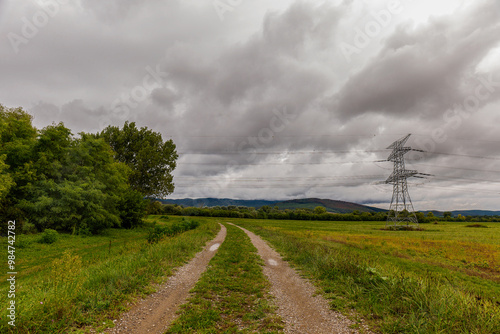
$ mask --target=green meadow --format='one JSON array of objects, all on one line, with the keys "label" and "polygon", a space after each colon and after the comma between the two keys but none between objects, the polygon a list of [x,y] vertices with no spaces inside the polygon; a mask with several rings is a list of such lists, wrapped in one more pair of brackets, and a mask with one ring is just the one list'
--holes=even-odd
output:
[{"label": "green meadow", "polygon": [[[164,281],[172,273],[172,269],[185,263],[201,250],[207,241],[213,239],[220,228],[215,221],[203,221],[198,228],[164,239],[156,244],[147,243],[147,236],[155,221],[164,226],[182,221],[182,217],[174,217],[164,221],[159,217],[150,217],[145,227],[128,230],[120,229],[108,229],[102,235],[85,237],[67,234],[59,234],[57,241],[51,244],[42,244],[38,242],[40,235],[18,235],[16,241],[16,269],[18,273],[16,281],[16,329],[7,325],[5,309],[2,310],[2,321],[0,325],[0,333],[55,333],[84,332],[87,327],[97,328],[112,325],[112,321],[125,309],[127,304],[139,297],[154,292],[154,284]],[[7,281],[3,280],[0,284],[0,295],[6,296],[9,287]],[[7,238],[2,238],[0,248],[7,249]],[[4,272],[8,271],[4,265]]]},{"label": "green meadow", "polygon": [[[154,291],[154,284],[164,281],[174,268],[186,263],[209,240],[215,237],[221,223],[230,222],[246,228],[263,237],[291,264],[318,286],[320,292],[329,300],[330,306],[356,320],[363,319],[378,333],[500,333],[500,223],[484,223],[479,227],[470,227],[468,223],[457,223],[422,224],[422,231],[384,231],[385,222],[353,222],[297,221],[226,218],[194,218],[201,223],[197,228],[148,244],[148,236],[155,224],[166,226],[181,223],[182,217],[149,216],[144,227],[128,230],[108,229],[101,235],[87,237],[60,233],[57,242],[50,244],[39,243],[40,235],[18,235],[16,241],[16,333],[81,333],[113,326],[112,321],[133,301]],[[268,300],[268,284],[261,272],[261,262],[249,240],[239,229],[227,224],[228,236],[195,288],[193,297],[180,311],[181,316],[169,331],[173,333],[196,332],[197,320],[202,321],[210,331],[238,332],[234,325],[244,323],[249,332],[280,332],[280,322]],[[6,297],[9,286],[5,280],[0,283],[0,293]],[[14,332],[2,320],[0,332]],[[2,237],[0,247],[7,249],[7,239]]]},{"label": "green meadow", "polygon": [[500,333],[500,223],[481,224],[484,227],[468,227],[466,223],[421,224],[423,231],[384,231],[385,222],[330,222],[228,219],[260,235],[272,245],[289,261],[315,282],[329,300],[332,308],[348,314],[353,310],[369,322],[375,331],[386,333]]}]

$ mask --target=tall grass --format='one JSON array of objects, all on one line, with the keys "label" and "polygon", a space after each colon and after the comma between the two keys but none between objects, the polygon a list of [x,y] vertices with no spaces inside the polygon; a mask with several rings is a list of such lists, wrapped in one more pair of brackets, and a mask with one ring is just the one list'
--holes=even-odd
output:
[{"label": "tall grass", "polygon": [[405,274],[402,270],[388,271],[377,266],[377,262],[363,255],[358,251],[347,246],[322,241],[318,239],[299,237],[278,230],[246,225],[266,239],[289,260],[317,282],[323,289],[330,301],[332,308],[346,312],[353,309],[371,322],[376,329],[384,333],[500,333],[500,307],[495,302],[468,294],[458,289],[441,277],[430,273],[423,273],[418,276]]},{"label": "tall grass", "polygon": [[[153,292],[151,283],[158,282],[165,276],[170,275],[172,269],[186,262],[209,240],[214,237],[219,228],[218,224],[214,222],[204,223],[198,228],[152,245],[148,244],[143,236],[141,243],[130,245],[137,248],[130,252],[123,250],[123,255],[117,254],[107,259],[105,255],[107,249],[101,250],[105,256],[82,261],[83,251],[74,253],[70,247],[44,267],[40,275],[34,274],[18,280],[18,290],[16,296],[17,311],[15,329],[8,326],[6,321],[0,322],[0,333],[65,333],[82,331],[86,326],[103,327],[112,325],[112,318],[117,316],[125,307],[125,303],[142,294]],[[57,242],[49,247],[58,247]],[[108,248],[111,253],[111,240]]]}]

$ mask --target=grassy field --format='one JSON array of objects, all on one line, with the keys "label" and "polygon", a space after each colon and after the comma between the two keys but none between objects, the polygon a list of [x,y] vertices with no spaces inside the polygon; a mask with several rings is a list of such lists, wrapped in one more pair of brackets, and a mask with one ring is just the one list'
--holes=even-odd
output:
[{"label": "grassy field", "polygon": [[209,265],[207,270],[202,276],[192,291],[194,294],[182,308],[181,314],[168,331],[167,334],[194,333],[279,333],[283,323],[274,311],[269,293],[269,284],[262,272],[262,262],[250,240],[243,231],[236,227],[225,224],[228,229],[226,239]]},{"label": "grassy field", "polygon": [[[58,241],[52,244],[41,244],[37,242],[39,235],[17,235],[16,246],[16,268],[18,272],[16,284],[16,327],[14,332],[4,320],[0,324],[0,332],[31,333],[57,333],[80,332],[85,326],[102,327],[110,325],[111,319],[124,309],[126,303],[141,295],[153,292],[153,283],[162,281],[171,273],[172,269],[186,262],[209,240],[215,236],[220,227],[216,222],[199,219],[201,226],[195,229],[161,241],[153,245],[147,243],[148,228],[125,230],[109,229],[104,235],[87,237],[60,234]],[[183,218],[177,217],[162,221],[159,217],[150,217],[149,224],[157,219],[160,224],[171,224]],[[8,281],[3,280],[0,284],[0,294],[7,297]],[[2,238],[0,248],[7,249],[6,238]],[[2,319],[7,319],[5,315],[6,309],[2,310]]]},{"label": "grassy field", "polygon": [[[173,268],[183,264],[218,232],[218,222],[232,222],[260,235],[321,289],[333,308],[354,317],[363,317],[377,333],[500,333],[500,223],[484,223],[485,227],[467,227],[468,223],[445,223],[421,225],[424,231],[384,231],[385,222],[327,222],[205,218],[195,218],[202,224],[198,228],[161,241],[157,244],[147,244],[148,229],[108,230],[104,235],[88,237],[61,234],[58,241],[50,245],[38,243],[39,235],[20,235],[16,241],[16,269],[18,273],[16,285],[16,333],[60,333],[83,332],[87,328],[105,328],[134,298],[153,292],[153,283],[163,281]],[[181,315],[169,333],[276,332],[280,331],[280,322],[269,303],[268,285],[261,271],[261,261],[245,234],[228,224],[228,236],[195,288],[195,295],[183,309]],[[172,224],[181,221],[182,217],[171,217],[167,220],[150,216],[148,223]],[[0,283],[0,295],[7,296],[8,284],[5,280]],[[8,332],[7,321],[1,321],[0,332]],[[6,238],[1,238],[0,247],[7,249]],[[2,317],[6,320],[4,307]]]},{"label": "grassy field", "polygon": [[466,227],[467,223],[445,223],[437,225],[423,225],[424,231],[385,231],[383,222],[325,222],[227,219],[260,235],[267,240],[283,255],[320,286],[331,304],[332,308],[347,312],[352,309],[369,321],[376,330],[385,333],[500,333],[500,223],[485,224],[488,228]]}]

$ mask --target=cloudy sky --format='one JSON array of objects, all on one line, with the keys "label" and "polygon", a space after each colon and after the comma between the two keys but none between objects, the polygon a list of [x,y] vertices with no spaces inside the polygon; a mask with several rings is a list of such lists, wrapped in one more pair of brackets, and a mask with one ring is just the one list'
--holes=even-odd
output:
[{"label": "cloudy sky", "polygon": [[61,121],[74,132],[96,132],[111,124],[120,125],[129,120],[161,132],[164,138],[174,140],[180,155],[175,173],[176,189],[171,198],[224,197],[244,199],[285,199],[315,197],[352,201],[388,208],[393,188],[383,182],[392,172],[392,163],[383,161],[391,152],[384,148],[410,132],[409,146],[426,152],[409,152],[406,156],[406,168],[433,175],[408,180],[415,209],[500,209],[500,0],[463,1],[459,0],[292,1],[244,0],[0,0],[0,103],[8,107],[22,107],[33,115],[38,128]]}]

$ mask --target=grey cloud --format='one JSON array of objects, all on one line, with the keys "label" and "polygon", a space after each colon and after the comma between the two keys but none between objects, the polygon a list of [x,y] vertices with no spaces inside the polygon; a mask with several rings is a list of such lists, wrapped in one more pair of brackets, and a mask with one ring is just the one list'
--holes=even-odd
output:
[{"label": "grey cloud", "polygon": [[[173,139],[180,154],[174,176],[178,186],[172,197],[222,196],[226,197],[279,199],[309,196],[386,204],[390,197],[390,187],[374,184],[390,175],[392,165],[386,162],[372,162],[387,158],[389,152],[382,150],[395,140],[411,132],[409,145],[418,149],[421,142],[432,152],[422,158],[408,154],[408,166],[437,176],[433,180],[412,180],[411,193],[416,203],[427,205],[439,202],[442,210],[453,199],[461,199],[464,206],[470,202],[465,194],[453,190],[453,182],[472,188],[482,186],[466,178],[497,180],[499,174],[477,171],[498,169],[496,159],[477,159],[470,156],[494,157],[499,155],[498,114],[500,91],[497,87],[459,124],[448,123],[442,114],[458,110],[468,96],[473,96],[480,78],[487,78],[490,73],[478,73],[475,66],[498,44],[499,22],[491,0],[469,5],[452,16],[436,17],[414,26],[395,16],[395,22],[361,53],[350,68],[339,52],[339,45],[360,21],[356,8],[366,6],[362,14],[370,14],[372,1],[358,4],[304,1],[288,3],[280,10],[263,11],[271,5],[263,1],[248,3],[228,12],[224,21],[220,21],[210,2],[181,1],[105,1],[86,0],[81,2],[83,10],[69,10],[55,17],[17,57],[9,50],[1,49],[0,104],[21,105],[34,114],[37,128],[61,120],[76,133],[82,131],[95,132],[110,124],[122,126],[125,119],[161,132],[165,139]],[[113,108],[114,103],[144,84],[149,67],[162,73],[155,87],[146,89],[147,95],[125,109]],[[288,110],[290,119],[279,122],[275,111]],[[434,131],[442,131],[445,141],[433,142]],[[494,196],[484,196],[488,208],[497,205]],[[18,22],[12,19],[1,32],[12,30]],[[290,182],[274,182],[275,177],[286,177]],[[454,155],[433,154],[438,152],[458,153]],[[494,73],[494,80],[500,81],[500,73]],[[244,178],[258,181],[244,183]],[[358,175],[371,176],[359,180]],[[440,188],[424,188],[432,184]]]},{"label": "grey cloud", "polygon": [[344,119],[368,112],[383,113],[402,116],[425,117],[441,116],[444,111],[464,98],[470,92],[470,86],[463,90],[464,75],[474,69],[490,49],[498,45],[500,33],[499,12],[492,9],[492,0],[478,5],[472,14],[468,11],[456,16],[436,19],[421,27],[400,26],[387,40],[384,47],[368,65],[349,79],[345,85],[332,99],[332,106]]},{"label": "grey cloud", "polygon": [[168,109],[172,109],[175,102],[179,99],[179,95],[171,89],[167,88],[157,88],[151,92],[151,97],[154,103],[155,103]]},{"label": "grey cloud", "polygon": [[261,33],[255,35],[247,41],[228,48],[219,56],[211,59],[197,53],[194,46],[181,44],[169,50],[162,66],[170,75],[169,80],[179,91],[190,92],[189,101],[190,106],[185,115],[188,122],[195,120],[200,124],[210,124],[208,132],[257,136],[261,130],[268,126],[273,117],[273,110],[283,108],[293,109],[297,116],[309,110],[309,106],[329,88],[330,81],[320,66],[312,66],[310,61],[321,49],[322,43],[332,38],[341,11],[337,7],[315,6],[297,3],[282,14],[270,14],[266,16]]}]

